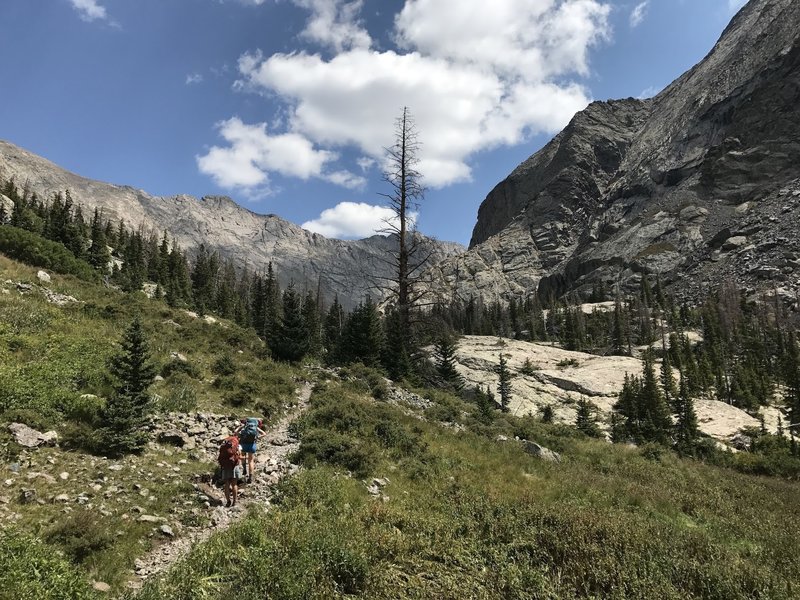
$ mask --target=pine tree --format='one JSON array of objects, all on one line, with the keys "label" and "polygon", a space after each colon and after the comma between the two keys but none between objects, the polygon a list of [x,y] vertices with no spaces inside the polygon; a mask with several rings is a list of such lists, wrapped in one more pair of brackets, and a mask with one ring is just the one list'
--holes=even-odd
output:
[{"label": "pine tree", "polygon": [[107,455],[116,457],[140,451],[144,448],[147,438],[145,427],[150,406],[150,399],[147,392],[155,374],[155,370],[150,362],[147,344],[141,322],[136,317],[123,336],[121,352],[114,356],[110,364],[110,371],[116,382],[113,395],[109,399],[101,414],[103,426],[97,431],[99,447]]},{"label": "pine tree", "polygon": [[582,432],[591,437],[599,437],[601,434],[596,421],[594,405],[588,401],[585,397],[581,397],[577,402],[576,427]]},{"label": "pine tree", "polygon": [[488,388],[485,390],[480,386],[476,386],[474,392],[475,401],[478,408],[478,417],[479,421],[485,424],[490,424],[494,419],[495,406],[496,406],[494,398]]},{"label": "pine tree", "polygon": [[325,318],[324,327],[324,345],[331,357],[333,358],[344,326],[345,320],[344,310],[339,303],[337,294],[334,298],[334,302],[330,307]]},{"label": "pine tree", "polygon": [[455,363],[456,345],[450,336],[444,336],[441,337],[435,346],[436,364],[437,371],[444,384],[457,391],[461,391],[464,387],[464,383],[463,379],[456,369]]},{"label": "pine tree", "polygon": [[108,266],[111,259],[108,249],[107,242],[101,216],[97,208],[95,208],[90,230],[91,242],[88,252],[88,262],[96,269],[104,273],[108,274]]},{"label": "pine tree", "polygon": [[785,398],[789,409],[790,429],[796,430],[800,430],[800,354],[794,332],[790,332],[786,344],[783,369],[783,377],[786,387]]},{"label": "pine tree", "polygon": [[347,318],[340,337],[335,354],[336,361],[343,364],[361,362],[367,366],[374,367],[379,366],[383,350],[384,341],[383,330],[377,308],[371,298],[367,297]]},{"label": "pine tree", "polygon": [[322,338],[320,308],[318,300],[310,290],[304,298],[302,310],[303,318],[308,335],[308,355],[317,356],[322,352]]},{"label": "pine tree", "polygon": [[498,394],[500,397],[500,405],[503,412],[508,412],[511,399],[511,374],[504,355],[500,352],[499,357],[499,364],[497,368],[498,380]]},{"label": "pine tree", "polygon": [[655,373],[652,349],[644,352],[643,363],[642,386],[639,398],[640,414],[642,414],[642,436],[645,441],[650,441],[667,444],[671,424],[668,411],[661,393]]},{"label": "pine tree", "polygon": [[303,317],[301,300],[291,283],[283,293],[283,311],[276,335],[271,346],[272,353],[276,359],[295,362],[299,361],[305,356],[309,348],[309,337]]},{"label": "pine tree", "polygon": [[699,434],[697,418],[694,408],[693,401],[689,393],[689,387],[685,377],[681,376],[680,380],[677,407],[678,405],[675,441],[676,450],[682,454],[692,454]]}]

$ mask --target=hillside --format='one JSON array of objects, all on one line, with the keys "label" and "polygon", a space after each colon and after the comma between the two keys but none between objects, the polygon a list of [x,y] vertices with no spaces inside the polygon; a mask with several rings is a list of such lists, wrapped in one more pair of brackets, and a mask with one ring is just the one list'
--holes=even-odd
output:
[{"label": "hillside", "polygon": [[454,285],[462,300],[478,294],[486,301],[525,297],[537,291],[542,299],[576,290],[585,297],[593,285],[635,287],[641,273],[660,273],[668,287],[693,300],[727,280],[751,293],[778,287],[781,298],[796,305],[800,248],[797,232],[800,225],[800,160],[798,105],[800,90],[800,5],[792,0],[752,0],[734,18],[710,53],[699,63],[651,99],[593,102],[547,145],[516,168],[492,190],[481,205],[468,252],[439,264],[441,286],[449,293]]},{"label": "hillside", "polygon": [[[121,220],[134,229],[142,227],[159,235],[165,231],[191,256],[202,243],[210,251],[217,251],[223,259],[232,259],[237,266],[260,272],[272,261],[283,287],[292,282],[300,289],[319,290],[328,303],[336,296],[348,309],[357,304],[368,294],[378,296],[376,283],[390,271],[385,256],[394,246],[390,238],[377,235],[362,240],[348,241],[329,239],[306,230],[275,215],[261,215],[240,206],[228,197],[208,196],[199,199],[186,195],[155,197],[142,190],[92,180],[69,172],[45,159],[0,139],[0,180],[13,179],[20,189],[26,186],[42,198],[49,199],[55,193],[69,190],[76,205],[80,205],[87,217],[98,207],[106,219]],[[422,238],[423,253],[430,253],[432,263],[464,250],[460,244]]]},{"label": "hillside", "polygon": [[[621,370],[640,365],[633,358],[598,356],[492,337],[470,336],[461,341],[460,368],[471,382],[494,382],[491,361],[498,348],[509,354],[514,370],[524,354],[540,364],[535,377],[515,377],[515,405],[509,414],[443,390],[405,387],[387,381],[379,371],[359,365],[329,368],[313,362],[292,366],[265,359],[263,341],[228,321],[167,307],[164,302],[63,276],[46,274],[0,256],[0,430],[4,479],[0,493],[0,597],[97,598],[138,592],[138,598],[223,598],[236,594],[280,598],[335,597],[394,598],[400,597],[623,598],[793,598],[798,585],[797,459],[789,455],[788,442],[766,434],[756,440],[771,451],[733,454],[705,445],[696,459],[680,458],[664,446],[616,444],[592,439],[571,425],[570,386],[611,402]],[[155,408],[148,427],[149,442],[141,454],[109,459],[93,442],[99,414],[112,392],[108,364],[129,321],[139,314],[159,374],[151,387]],[[212,480],[216,448],[240,415],[263,414],[273,426],[261,451],[255,484],[245,486],[241,508],[220,508],[221,490]],[[58,440],[26,448],[9,426],[20,421],[42,432],[55,430]],[[522,414],[542,402],[560,403],[555,424]],[[303,379],[314,383],[308,408],[304,405]],[[579,364],[563,369],[558,366],[566,356]]]}]

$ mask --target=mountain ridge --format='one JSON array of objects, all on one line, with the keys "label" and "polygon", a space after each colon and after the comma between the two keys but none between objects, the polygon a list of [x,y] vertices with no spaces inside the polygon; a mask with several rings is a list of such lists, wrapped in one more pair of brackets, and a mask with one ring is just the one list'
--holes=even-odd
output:
[{"label": "mountain ridge", "polygon": [[651,99],[595,102],[574,116],[568,126],[497,185],[480,206],[468,253],[441,262],[437,275],[440,287],[455,286],[458,298],[481,296],[486,300],[520,298],[537,292],[541,298],[573,292],[585,296],[596,283],[634,289],[642,273],[660,273],[679,295],[697,296],[702,287],[715,285],[726,279],[752,293],[771,287],[783,287],[788,298],[800,293],[796,275],[800,266],[800,240],[784,230],[800,227],[800,207],[793,202],[800,187],[800,116],[796,108],[800,98],[800,5],[789,0],[753,0],[735,16],[706,57]]},{"label": "mountain ridge", "polygon": [[[262,215],[238,204],[229,197],[212,195],[198,198],[185,194],[170,196],[154,196],[138,188],[92,180],[70,172],[46,159],[6,141],[0,140],[0,177],[14,180],[45,199],[58,191],[70,190],[76,203],[89,210],[102,209],[106,218],[124,219],[127,224],[159,232],[166,231],[186,250],[192,253],[201,243],[224,258],[230,258],[241,268],[264,270],[270,261],[274,264],[279,281],[284,285],[294,282],[300,288],[319,289],[327,302],[337,296],[345,307],[353,307],[367,295],[380,296],[382,291],[376,287],[375,281],[389,274],[385,258],[392,245],[388,238],[376,235],[358,240],[336,240],[304,229],[274,214]],[[423,236],[427,250],[437,259],[463,251],[463,246],[452,242],[441,242]]]}]

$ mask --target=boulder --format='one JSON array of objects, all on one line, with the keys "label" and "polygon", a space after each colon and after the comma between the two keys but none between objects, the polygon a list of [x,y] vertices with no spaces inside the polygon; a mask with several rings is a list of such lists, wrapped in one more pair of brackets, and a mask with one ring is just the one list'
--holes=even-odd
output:
[{"label": "boulder", "polygon": [[525,451],[547,462],[560,462],[560,455],[557,453],[532,441],[524,440],[523,441]]},{"label": "boulder", "polygon": [[42,445],[53,445],[57,442],[58,436],[55,431],[50,431],[42,433],[22,423],[12,423],[7,427],[19,445],[30,448],[36,448]]},{"label": "boulder", "polygon": [[45,283],[50,283],[51,279],[50,275],[46,272],[40,269],[37,273],[37,278],[41,281]]},{"label": "boulder", "polygon": [[176,429],[169,430],[160,432],[157,439],[159,443],[172,445],[178,447],[184,447],[189,443],[189,439],[187,435]]}]

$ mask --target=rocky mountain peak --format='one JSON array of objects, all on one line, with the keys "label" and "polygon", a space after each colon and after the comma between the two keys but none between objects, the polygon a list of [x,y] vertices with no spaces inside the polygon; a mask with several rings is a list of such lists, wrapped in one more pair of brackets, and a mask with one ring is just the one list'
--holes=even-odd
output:
[{"label": "rocky mountain peak", "polygon": [[[520,165],[491,191],[480,207],[468,254],[448,259],[438,267],[442,288],[463,298],[478,295],[490,300],[537,293],[541,296],[587,291],[598,280],[610,287],[635,283],[643,272],[657,273],[686,295],[724,278],[753,291],[766,286],[784,285],[789,295],[800,291],[794,264],[800,249],[798,235],[780,233],[783,224],[800,222],[800,207],[792,202],[800,167],[800,3],[792,0],[752,0],[736,15],[708,56],[652,99],[595,102],[576,115],[562,133]],[[739,238],[750,262],[728,255],[734,243],[725,243],[729,236]],[[786,257],[763,250],[779,243]]]}]

